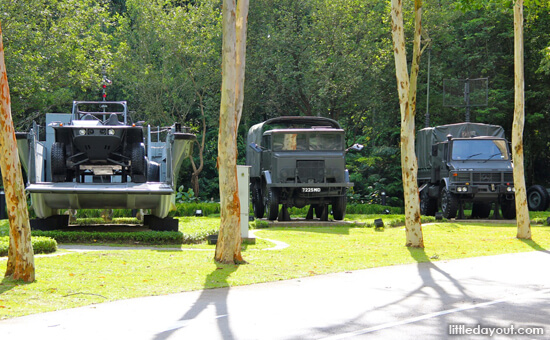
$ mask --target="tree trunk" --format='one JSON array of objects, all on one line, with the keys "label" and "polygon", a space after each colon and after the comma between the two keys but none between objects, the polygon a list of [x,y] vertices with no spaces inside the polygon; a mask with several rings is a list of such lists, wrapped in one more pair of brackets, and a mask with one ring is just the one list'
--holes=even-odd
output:
[{"label": "tree trunk", "polygon": [[420,214],[420,207],[417,180],[417,162],[414,148],[416,89],[416,81],[418,73],[420,54],[421,11],[422,5],[421,0],[415,0],[415,27],[413,60],[410,83],[408,77],[402,7],[402,0],[392,0],[392,32],[397,82],[401,115],[401,153],[402,175],[405,204],[406,246],[424,248]]},{"label": "tree trunk", "polygon": [[21,279],[27,282],[33,282],[35,278],[34,256],[31,239],[31,232],[26,198],[24,190],[24,185],[11,112],[10,98],[7,74],[4,59],[3,37],[0,26],[0,156],[0,167],[2,175],[7,208],[10,227],[9,231],[10,239],[8,254],[7,268],[5,276],[9,276],[16,280]]},{"label": "tree trunk", "polygon": [[514,167],[513,171],[515,192],[515,196],[517,227],[517,238],[524,239],[531,239],[531,231],[529,213],[527,203],[526,187],[524,173],[523,135],[525,114],[524,111],[524,60],[523,37],[523,0],[516,0],[514,7],[514,57],[515,79],[515,106],[512,133],[512,152]]},{"label": "tree trunk", "polygon": [[221,214],[221,222],[215,254],[215,261],[223,263],[244,263],[241,253],[240,214],[240,201],[238,196],[237,173],[237,131],[241,116],[243,99],[246,41],[246,28],[248,8],[248,0],[239,0],[237,9],[234,0],[223,0],[223,34],[222,81],[220,115],[220,125],[218,145],[218,159]]},{"label": "tree trunk", "polygon": [[192,165],[193,171],[191,181],[192,187],[196,197],[198,197],[200,188],[199,183],[199,175],[202,171],[204,167],[204,152],[206,133],[206,124],[203,104],[202,99],[202,93],[196,92],[199,97],[199,102],[201,111],[202,129],[202,135],[201,142],[199,145],[199,165],[198,169],[191,154],[189,157]]}]

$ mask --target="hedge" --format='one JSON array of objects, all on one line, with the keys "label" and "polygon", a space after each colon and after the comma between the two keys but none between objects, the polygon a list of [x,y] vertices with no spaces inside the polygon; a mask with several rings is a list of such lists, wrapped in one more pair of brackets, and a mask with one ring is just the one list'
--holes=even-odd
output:
[{"label": "hedge", "polygon": [[184,239],[188,243],[200,243],[204,238],[200,239],[196,239],[192,236],[186,235],[185,239],[181,232],[161,232],[149,231],[127,232],[99,232],[77,231],[66,231],[54,230],[50,231],[32,230],[32,236],[43,236],[52,238],[61,243],[109,243],[132,244],[180,244],[184,243]]},{"label": "hedge", "polygon": [[[55,239],[48,237],[41,236],[37,237],[33,236],[32,238],[31,236],[32,246],[35,254],[43,254],[52,253],[57,251],[57,243]],[[0,257],[4,256],[8,256],[9,242],[9,236],[0,237]]]}]

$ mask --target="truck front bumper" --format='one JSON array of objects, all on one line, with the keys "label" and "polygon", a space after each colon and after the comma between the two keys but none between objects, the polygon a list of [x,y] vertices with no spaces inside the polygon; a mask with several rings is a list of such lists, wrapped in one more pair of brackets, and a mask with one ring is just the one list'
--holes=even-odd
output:
[{"label": "truck front bumper", "polygon": [[483,195],[493,196],[496,194],[506,194],[515,195],[515,189],[513,185],[497,184],[478,184],[474,185],[460,184],[450,183],[449,188],[450,192],[460,195],[476,195],[474,196]]}]

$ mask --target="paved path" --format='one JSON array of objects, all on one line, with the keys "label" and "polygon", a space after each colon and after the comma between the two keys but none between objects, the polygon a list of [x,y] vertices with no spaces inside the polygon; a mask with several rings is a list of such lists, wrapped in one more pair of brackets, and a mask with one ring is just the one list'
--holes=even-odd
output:
[{"label": "paved path", "polygon": [[476,339],[475,336],[448,336],[453,324],[489,327],[507,327],[493,330],[497,332],[508,332],[511,325],[516,329],[524,327],[542,327],[546,334],[542,336],[495,336],[490,339],[550,339],[550,252],[535,252],[386,267],[270,283],[133,299],[0,321],[0,339],[103,339],[152,339],[394,339]]}]

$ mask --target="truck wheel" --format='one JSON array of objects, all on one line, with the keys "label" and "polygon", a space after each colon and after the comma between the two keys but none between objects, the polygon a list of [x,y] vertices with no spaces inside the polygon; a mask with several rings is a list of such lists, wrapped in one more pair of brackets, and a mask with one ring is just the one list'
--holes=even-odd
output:
[{"label": "truck wheel", "polygon": [[338,220],[339,221],[344,219],[346,211],[347,200],[347,196],[346,195],[335,198],[333,201],[332,206],[334,220]]},{"label": "truck wheel", "polygon": [[262,194],[260,186],[257,184],[252,184],[252,201],[254,214],[255,218],[256,218],[260,219],[264,217],[264,210],[265,208],[262,201]]},{"label": "truck wheel", "polygon": [[457,214],[458,206],[458,199],[455,194],[451,193],[447,188],[443,188],[441,192],[441,207],[443,214],[444,217],[448,219],[455,218]]},{"label": "truck wheel", "polygon": [[143,144],[134,144],[131,151],[131,164],[132,180],[137,183],[143,183],[146,181],[145,170],[146,165],[145,154],[145,150]]},{"label": "truck wheel", "polygon": [[160,180],[160,166],[158,163],[154,162],[148,162],[147,179],[148,182],[159,182]]},{"label": "truck wheel", "polygon": [[543,186],[539,185],[532,185],[527,191],[527,199],[529,210],[534,211],[543,211],[547,210],[550,202],[550,198],[548,192]]},{"label": "truck wheel", "polygon": [[52,182],[64,182],[67,176],[66,159],[65,149],[64,144],[59,142],[56,142],[52,144],[50,160],[51,164]]},{"label": "truck wheel", "polygon": [[487,203],[473,203],[472,209],[472,213],[471,217],[474,218],[479,218],[484,219],[489,217],[491,209],[491,204]]},{"label": "truck wheel", "polygon": [[428,195],[428,190],[427,189],[423,190],[420,196],[420,205],[421,215],[428,216],[434,216],[437,211],[437,199],[430,198]]},{"label": "truck wheel", "polygon": [[506,197],[502,197],[500,201],[501,210],[502,212],[502,216],[506,219],[513,219],[516,217],[516,213],[515,200],[508,200],[504,198]]},{"label": "truck wheel", "polygon": [[277,219],[279,211],[279,200],[278,193],[275,188],[270,188],[266,190],[268,190],[267,203],[266,201],[267,218],[272,221]]}]

